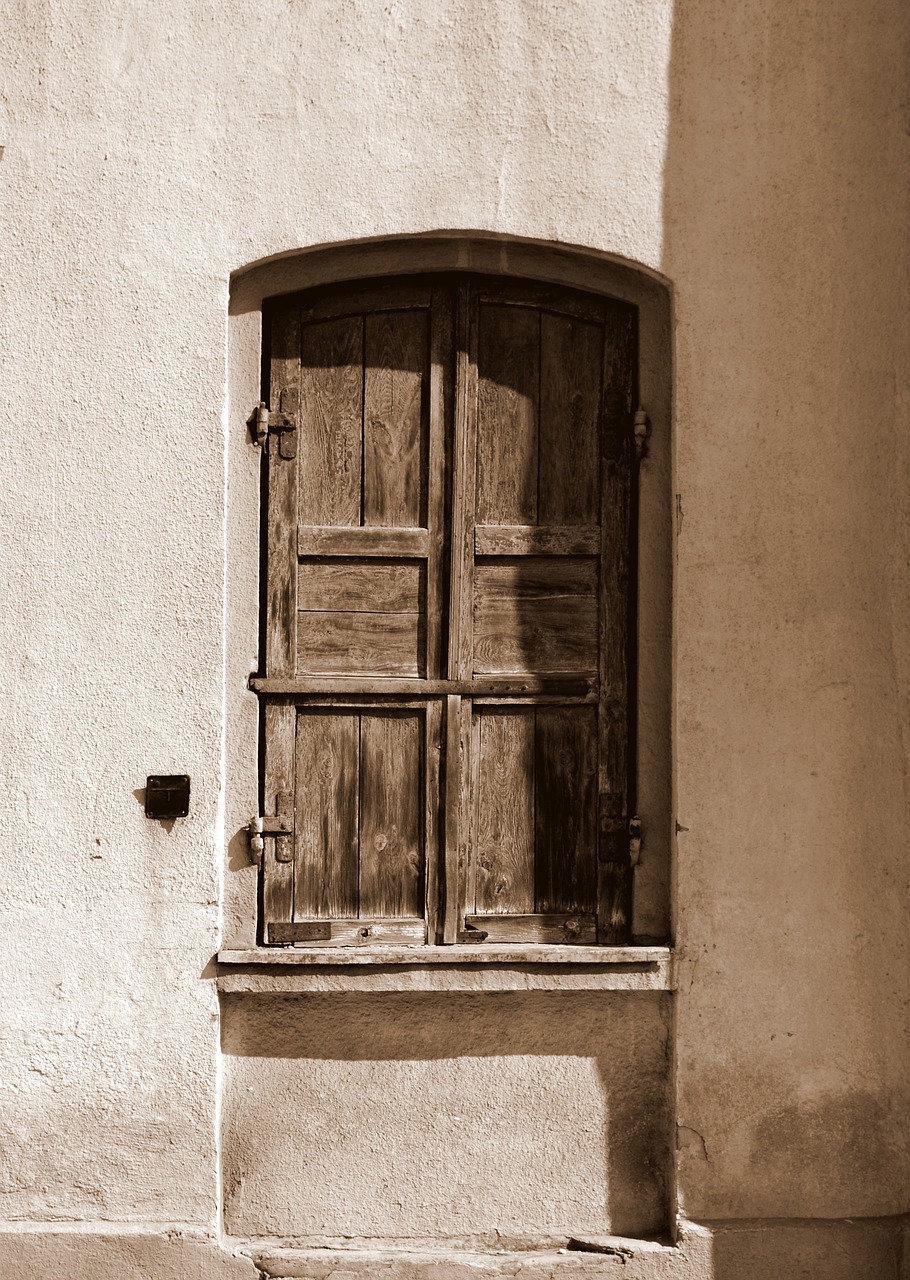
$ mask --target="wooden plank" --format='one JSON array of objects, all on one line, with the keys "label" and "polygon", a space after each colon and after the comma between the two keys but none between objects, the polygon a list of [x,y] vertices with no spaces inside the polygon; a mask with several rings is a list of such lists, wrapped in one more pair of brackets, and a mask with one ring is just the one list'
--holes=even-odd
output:
[{"label": "wooden plank", "polygon": [[595,671],[597,664],[597,561],[524,557],[515,559],[478,563],[475,569],[474,673],[562,670]]},{"label": "wooden plank", "polygon": [[425,565],[418,560],[402,561],[345,558],[329,560],[304,560],[299,565],[297,601],[298,610],[374,612],[380,613],[420,612],[424,604]]},{"label": "wooden plank", "polygon": [[447,638],[447,617],[444,598],[448,544],[446,522],[447,459],[454,406],[453,365],[454,322],[452,291],[448,289],[434,289],[430,325],[430,367],[427,526],[428,534],[426,581],[427,651],[426,660],[428,676],[438,679],[446,674]]},{"label": "wooden plank", "polygon": [[304,712],[297,716],[297,776],[296,816],[297,820],[297,868],[294,901],[294,920],[340,918],[358,915],[358,861],[360,718],[356,713]]},{"label": "wooden plank", "polygon": [[[294,944],[306,948],[400,946],[422,947],[426,941],[426,927],[424,921],[374,919],[356,917],[327,921],[300,921],[281,927],[275,940]],[[284,955],[276,958],[280,964],[285,959]],[[313,933],[326,934],[322,937],[313,937]]]},{"label": "wooden plank", "polygon": [[456,348],[455,422],[454,426],[452,493],[448,673],[450,679],[462,678],[471,674],[473,574],[473,536],[475,492],[477,387],[476,374],[476,349],[477,333],[476,316],[467,286],[463,286],[458,291],[455,338]]},{"label": "wooden plank", "polygon": [[416,612],[387,613],[347,611],[327,612],[299,612],[297,629],[298,670],[304,672],[345,675],[363,674],[420,676],[423,666],[424,635],[422,615]]},{"label": "wooden plank", "polygon": [[529,307],[599,323],[603,321],[604,301],[595,294],[535,282],[510,279],[491,282],[490,277],[479,277],[476,288],[481,302],[504,303],[517,307]]},{"label": "wooden plank", "polygon": [[539,912],[593,911],[596,905],[597,859],[597,716],[595,707],[567,708],[543,707],[536,711],[535,773],[536,813],[535,903]]},{"label": "wooden plank", "polygon": [[469,940],[471,929],[487,935],[479,945],[512,943],[589,946],[596,942],[596,919],[594,915],[583,913],[543,913],[521,915],[471,914],[466,916],[467,933],[461,936],[461,941]]},{"label": "wooden plank", "polygon": [[[291,676],[295,670],[296,634],[295,624],[296,554],[293,531],[297,521],[297,459],[283,459],[278,448],[270,448],[268,453],[267,554],[267,598],[265,628],[266,672],[271,677]],[[272,409],[296,410],[299,399],[300,365],[300,326],[297,311],[292,308],[271,313],[268,399]]]},{"label": "wooden plank", "polygon": [[416,713],[387,712],[361,715],[360,834],[360,915],[367,917],[424,917],[424,893],[422,725],[422,717]]},{"label": "wooden plank", "polygon": [[510,526],[482,525],[475,526],[475,555],[523,555],[536,554],[568,556],[585,555],[599,555],[601,538],[599,526],[589,525]]},{"label": "wooden plank", "polygon": [[431,281],[404,281],[383,279],[373,284],[359,282],[352,286],[331,286],[330,291],[315,295],[309,293],[302,309],[302,318],[306,321],[322,320],[348,316],[356,316],[364,312],[429,307],[431,296]]},{"label": "wooden plank", "polygon": [[427,466],[427,415],[424,395],[427,388],[428,320],[427,311],[403,311],[368,314],[365,319],[365,366],[363,424],[363,526],[423,526],[426,522]]},{"label": "wooden plank", "polygon": [[421,528],[333,527],[302,525],[297,528],[297,554],[301,557],[328,556],[379,557],[426,557],[429,547],[428,530]]},{"label": "wooden plank", "polygon": [[[265,813],[276,813],[281,805],[280,797],[295,794],[295,730],[297,715],[296,708],[291,705],[265,704],[264,735],[265,750],[263,798]],[[274,942],[273,931],[274,925],[292,920],[295,864],[295,838],[291,836],[265,837],[262,866],[263,926],[264,942]]]},{"label": "wooden plank", "polygon": [[304,325],[302,329],[301,380],[301,410],[298,428],[300,454],[298,518],[299,524],[322,526],[360,526],[361,518],[362,410],[363,388],[363,317],[356,316]]},{"label": "wooden plank", "polygon": [[479,309],[479,332],[477,354],[477,462],[476,521],[485,524],[536,524],[538,512],[538,399],[540,368],[540,318],[537,312],[511,306],[482,304]]},{"label": "wooden plank", "polygon": [[263,695],[295,697],[316,697],[327,693],[346,697],[414,694],[421,697],[439,697],[454,695],[474,698],[503,696],[516,697],[545,695],[587,698],[596,692],[596,678],[569,673],[560,675],[523,675],[518,677],[496,676],[462,680],[417,680],[342,676],[329,680],[323,677],[299,677],[292,679],[272,680],[253,676],[249,682],[250,688]]},{"label": "wooden plank", "polygon": [[535,818],[534,766],[535,708],[523,708],[506,711],[486,711],[474,714],[476,759],[474,767],[472,852],[474,893],[468,902],[475,912],[523,914],[534,912]]},{"label": "wooden plank", "polygon": [[461,697],[449,694],[446,701],[445,734],[445,814],[443,860],[444,884],[443,943],[454,944],[458,933],[461,910],[461,893],[458,861],[461,817],[460,801],[462,782],[461,747]]},{"label": "wooden plank", "polygon": [[602,542],[600,594],[600,672],[601,702],[599,724],[600,853],[598,859],[598,941],[606,945],[629,940],[631,927],[632,870],[629,855],[628,822],[630,811],[628,732],[628,664],[631,446],[634,364],[634,315],[631,309],[616,305],[607,309],[604,354],[604,415],[601,506]]},{"label": "wooden plank", "polygon": [[431,700],[426,705],[424,715],[424,746],[425,778],[424,795],[425,815],[424,819],[425,897],[425,912],[428,944],[434,945],[441,941],[439,853],[440,849],[441,787],[442,723],[442,703],[438,700]]},{"label": "wooden plank", "polygon": [[541,318],[541,355],[538,522],[542,525],[592,525],[597,523],[599,500],[599,446],[601,403],[603,327],[567,317],[544,314]]}]

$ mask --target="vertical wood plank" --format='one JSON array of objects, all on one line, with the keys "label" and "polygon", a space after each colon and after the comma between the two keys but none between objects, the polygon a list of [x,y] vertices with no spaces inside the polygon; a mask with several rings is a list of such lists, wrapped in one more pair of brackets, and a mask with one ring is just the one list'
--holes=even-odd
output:
[{"label": "vertical wood plank", "polygon": [[424,893],[422,818],[423,773],[421,759],[422,724],[418,713],[363,713],[361,717],[360,803],[360,917],[422,917]]},{"label": "vertical wood plank", "polygon": [[363,522],[364,526],[422,527],[426,518],[427,469],[427,432],[425,394],[427,369],[428,315],[425,309],[370,313],[365,316],[363,436]]},{"label": "vertical wood plank", "polygon": [[[265,643],[266,674],[271,677],[291,676],[296,668],[296,592],[297,570],[296,530],[298,460],[282,458],[279,449],[270,442],[268,453],[267,546],[266,582],[267,609]],[[299,397],[300,369],[300,326],[298,308],[292,307],[273,312],[271,316],[269,381],[268,398],[272,410],[288,409]]]},{"label": "vertical wood plank", "polygon": [[599,494],[599,427],[602,377],[603,337],[602,327],[571,317],[543,312],[541,319],[541,359],[539,473],[539,525],[570,525],[596,524]]},{"label": "vertical wood plank", "polygon": [[[264,716],[265,758],[263,798],[266,813],[276,813],[279,807],[278,797],[295,793],[295,732],[296,710],[295,706],[266,703]],[[264,942],[270,942],[269,931],[273,923],[289,923],[293,918],[294,853],[295,839],[293,835],[265,839],[262,864],[263,888]]]},{"label": "vertical wood plank", "polygon": [[439,868],[441,803],[440,805],[443,708],[440,699],[430,699],[427,704],[424,719],[424,747],[425,779],[424,794],[425,816],[424,820],[425,908],[427,927],[427,942],[432,945],[442,942],[440,904],[440,881]]},{"label": "vertical wood plank", "polygon": [[528,914],[535,911],[535,711],[531,709],[487,710],[475,715],[474,749],[475,753],[473,812],[473,851],[474,881],[473,910],[482,913]]},{"label": "vertical wood plank", "polygon": [[476,448],[476,343],[477,339],[476,306],[472,302],[468,285],[459,288],[456,323],[456,371],[455,436],[453,449],[452,512],[448,665],[449,679],[467,678],[471,673],[473,640],[472,636],[474,551],[473,546]]},{"label": "vertical wood plank", "polygon": [[537,912],[590,911],[595,907],[597,868],[597,724],[595,707],[539,707],[536,712],[535,774],[536,808],[536,908]]},{"label": "vertical wood plank", "polygon": [[628,664],[631,434],[634,363],[634,314],[631,309],[612,304],[606,311],[603,403],[604,407],[601,516],[602,536],[600,595],[600,670],[599,777],[598,938],[601,943],[621,943],[630,937],[632,878],[629,850]]},{"label": "vertical wood plank", "polygon": [[354,316],[304,325],[302,333],[301,379],[299,439],[300,471],[298,521],[305,525],[334,526],[361,525],[363,366],[363,317]]},{"label": "vertical wood plank", "polygon": [[476,517],[479,524],[537,524],[538,454],[538,403],[540,372],[540,313],[534,308],[485,304],[479,306],[477,361],[477,481]]},{"label": "vertical wood plank", "polygon": [[461,751],[461,697],[449,694],[446,699],[445,750],[444,898],[443,942],[450,945],[456,941],[462,907],[459,868],[459,846],[461,835],[461,798],[462,776]]},{"label": "vertical wood plank", "polygon": [[305,712],[298,715],[296,741],[296,815],[297,847],[294,919],[343,918],[358,915],[358,863],[360,716],[352,713]]},{"label": "vertical wood plank", "polygon": [[449,444],[453,394],[452,382],[454,322],[451,290],[435,288],[432,297],[430,344],[429,429],[427,524],[429,541],[426,574],[426,670],[429,678],[443,678],[448,648],[445,626],[446,612],[444,599],[446,554],[448,547],[445,492],[447,453]]}]

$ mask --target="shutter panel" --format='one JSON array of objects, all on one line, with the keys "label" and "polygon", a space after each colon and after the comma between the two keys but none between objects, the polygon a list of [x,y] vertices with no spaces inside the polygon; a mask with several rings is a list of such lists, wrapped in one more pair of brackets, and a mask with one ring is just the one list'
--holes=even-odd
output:
[{"label": "shutter panel", "polygon": [[[626,656],[628,611],[629,457],[633,355],[632,310],[574,294],[508,285],[493,289],[480,285],[476,297],[476,486],[468,570],[472,596],[471,664],[474,677],[496,674],[545,678],[555,693],[473,702],[464,940],[589,944],[628,937],[628,825],[627,689]],[[557,692],[580,678],[591,683],[587,694]]]},{"label": "shutter panel", "polygon": [[[293,851],[287,864],[271,851],[264,866],[267,941],[305,945],[422,944],[428,936],[427,888],[435,894],[439,714],[410,691],[396,697],[394,683],[439,676],[440,621],[428,628],[428,595],[438,615],[442,573],[445,371],[438,332],[446,321],[445,297],[434,309],[431,285],[404,283],[305,295],[271,315],[270,402],[293,384],[299,401],[296,459],[287,460],[269,444],[269,584],[282,578],[284,649],[268,650],[268,678],[287,677],[289,689],[306,681],[307,691],[268,708],[266,730],[266,803],[277,781],[292,798]],[[270,737],[280,720],[281,747],[272,748]],[[428,917],[435,930],[435,904]]]}]

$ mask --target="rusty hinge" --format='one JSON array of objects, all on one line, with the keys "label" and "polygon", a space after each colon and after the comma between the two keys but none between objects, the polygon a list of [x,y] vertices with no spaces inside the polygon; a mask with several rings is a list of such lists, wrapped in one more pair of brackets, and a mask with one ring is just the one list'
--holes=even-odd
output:
[{"label": "rusty hinge", "polygon": [[651,431],[650,423],[646,411],[640,406],[634,417],[634,434],[636,458],[640,459],[648,455],[648,443]]},{"label": "rusty hinge", "polygon": [[276,815],[256,815],[248,825],[251,859],[257,865],[261,865],[264,846],[263,836],[276,836],[275,859],[279,862],[289,862],[293,860],[293,845],[291,837],[294,831],[292,798],[290,792],[280,792],[276,798]]},{"label": "rusty hinge", "polygon": [[642,843],[642,823],[638,815],[628,818],[621,813],[622,803],[622,795],[604,792],[600,797],[600,830],[602,839],[601,844],[600,859],[602,863],[628,861],[629,865],[636,866],[640,859]]},{"label": "rusty hinge", "polygon": [[279,440],[279,457],[290,460],[296,457],[297,447],[296,442],[297,414],[283,410],[270,411],[265,402],[261,402],[250,414],[247,422],[256,443],[264,448],[270,435],[277,435]]}]

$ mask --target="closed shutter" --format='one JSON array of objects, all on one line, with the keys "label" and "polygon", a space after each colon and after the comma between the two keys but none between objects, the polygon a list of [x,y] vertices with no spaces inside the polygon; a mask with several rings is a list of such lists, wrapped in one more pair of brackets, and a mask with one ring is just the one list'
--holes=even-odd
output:
[{"label": "closed shutter", "polygon": [[628,932],[628,676],[631,439],[635,311],[604,299],[510,282],[450,277],[358,286],[279,301],[269,312],[268,396],[279,431],[269,439],[266,678],[254,682],[264,697],[265,805],[275,818],[264,861],[265,942],[309,945],[446,942],[594,943],[625,940]]}]

